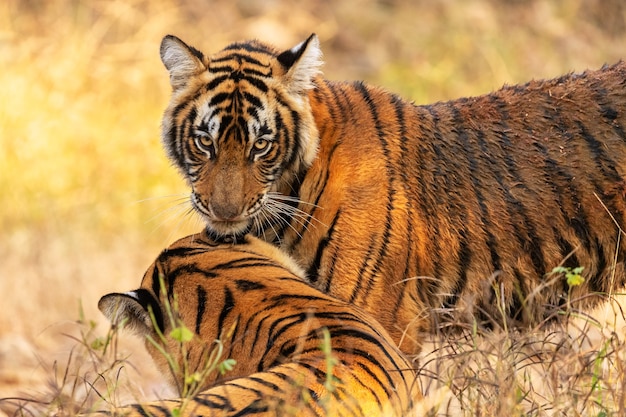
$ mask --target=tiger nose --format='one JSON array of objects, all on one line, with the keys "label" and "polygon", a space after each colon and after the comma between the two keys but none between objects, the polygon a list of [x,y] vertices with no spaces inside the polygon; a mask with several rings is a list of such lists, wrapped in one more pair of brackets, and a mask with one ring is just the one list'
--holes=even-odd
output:
[{"label": "tiger nose", "polygon": [[217,219],[221,221],[238,221],[243,219],[242,212],[240,205],[232,202],[227,202],[213,201],[210,205],[211,211],[215,217]]}]

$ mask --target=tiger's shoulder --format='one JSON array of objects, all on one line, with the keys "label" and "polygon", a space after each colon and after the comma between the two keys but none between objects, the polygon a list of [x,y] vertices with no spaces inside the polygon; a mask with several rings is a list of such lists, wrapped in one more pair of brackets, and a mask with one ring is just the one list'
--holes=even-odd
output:
[{"label": "tiger's shoulder", "polygon": [[[124,322],[139,334],[157,341],[158,345],[147,341],[146,346],[163,375],[170,375],[170,384],[180,392],[193,392],[181,415],[210,414],[217,411],[232,415],[261,408],[267,411],[258,415],[275,415],[276,410],[299,409],[298,415],[403,415],[419,397],[410,363],[399,351],[384,328],[360,309],[316,290],[301,277],[301,268],[271,245],[248,235],[238,245],[214,243],[204,233],[179,240],[161,254],[146,273],[139,289],[130,292],[107,294],[100,300],[99,307],[114,324]],[[164,402],[131,406],[124,410],[138,416],[140,409],[151,411],[163,406],[173,409],[183,406],[183,398]],[[217,364],[208,360],[216,351],[216,339],[224,355],[217,362],[228,359],[233,367],[225,376],[211,368]],[[175,328],[188,328],[194,336],[187,343],[170,336]],[[205,376],[194,386],[185,385],[189,372]],[[162,354],[166,350],[179,366],[175,366]],[[172,312],[173,299],[178,307]]]}]

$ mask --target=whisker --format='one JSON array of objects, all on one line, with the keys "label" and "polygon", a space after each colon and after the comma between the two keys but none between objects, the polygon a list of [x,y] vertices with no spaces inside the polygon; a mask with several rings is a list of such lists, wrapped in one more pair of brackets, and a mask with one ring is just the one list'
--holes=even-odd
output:
[{"label": "whisker", "polygon": [[[161,211],[158,215],[154,216],[148,221],[152,221],[161,216],[166,215],[153,229],[151,233],[155,232],[162,227],[167,223],[176,218],[182,214],[183,219],[188,216],[194,213],[196,211],[189,205],[180,203],[176,205],[167,209]],[[180,223],[176,227],[180,227]]]},{"label": "whisker", "polygon": [[265,208],[280,225],[290,227],[301,239],[303,235],[295,228],[291,221],[286,219],[281,216],[281,214],[286,214],[290,216],[293,221],[299,224],[305,228],[305,230],[308,229],[306,219],[302,220],[302,215],[298,213],[294,213],[293,207],[277,202],[274,201],[269,204],[265,204]]},{"label": "whisker", "polygon": [[145,224],[149,223],[166,214],[170,213],[175,210],[179,210],[181,207],[186,208],[187,206],[188,200],[183,200],[185,201],[181,201],[170,207],[162,209],[144,222],[144,224]]},{"label": "whisker", "polygon": [[[264,222],[268,224],[272,230],[279,246],[282,243],[281,238],[278,232],[274,227],[273,223],[268,215],[268,212],[273,215],[270,207],[264,206],[263,207],[259,214],[263,216]],[[255,217],[258,223],[258,230],[263,230],[262,223],[259,219]],[[280,222],[283,218],[278,217]]]},{"label": "whisker", "polygon": [[[287,211],[280,207],[272,207],[272,212],[277,218],[279,223],[283,226],[290,226],[298,235],[298,236],[302,237],[300,233],[292,226],[292,221],[298,225],[302,226],[306,230],[308,230],[308,224],[310,224],[305,217],[297,213],[291,213]],[[285,214],[290,215],[291,221],[288,220],[281,216],[281,214]]]},{"label": "whisker", "polygon": [[166,245],[173,240],[174,233],[181,230],[185,222],[189,222],[192,218],[197,222],[199,219],[196,212],[190,205],[184,212],[180,219],[168,235]]},{"label": "whisker", "polygon": [[137,204],[152,201],[170,198],[178,200],[182,200],[190,198],[189,197],[189,193],[181,193],[179,194],[174,194],[161,196],[157,196],[149,197],[132,202],[132,204]]},{"label": "whisker", "polygon": [[281,193],[277,192],[268,192],[267,194],[269,198],[276,200],[295,202],[296,203],[310,206],[322,209],[322,207],[314,203],[309,202],[299,199],[298,197],[285,195]]},{"label": "whisker", "polygon": [[[277,201],[273,198],[269,198],[266,202],[267,206],[272,206],[272,208],[276,209],[279,213],[287,215],[294,218],[300,218],[302,222],[307,222],[311,223],[314,221],[323,226],[329,227],[322,222],[313,215],[309,213],[294,206],[284,203],[281,201]],[[303,226],[305,224],[301,223]]]}]

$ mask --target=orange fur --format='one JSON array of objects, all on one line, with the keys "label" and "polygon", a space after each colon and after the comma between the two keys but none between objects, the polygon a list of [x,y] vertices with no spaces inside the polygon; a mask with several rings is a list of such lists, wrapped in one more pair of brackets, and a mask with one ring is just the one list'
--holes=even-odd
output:
[{"label": "orange fur", "polygon": [[[218,244],[203,233],[181,239],[164,251],[147,271],[139,289],[128,293],[105,295],[98,305],[113,324],[123,323],[141,335],[159,341],[159,347],[146,339],[146,346],[161,372],[170,376],[173,387],[184,393],[185,362],[188,368],[187,375],[202,371],[217,339],[223,346],[223,359],[235,359],[236,365],[223,376],[215,370],[196,386],[199,392],[190,397],[129,406],[115,411],[116,415],[143,416],[140,409],[155,416],[171,416],[174,409],[182,408],[181,416],[289,415],[300,416],[403,416],[419,397],[415,382],[415,373],[388,334],[375,320],[358,308],[329,296],[310,286],[301,278],[302,272],[288,257],[273,246],[248,235],[238,245]],[[184,346],[169,334],[182,324],[194,333],[193,339]],[[330,337],[330,354],[321,348],[325,329]],[[173,369],[161,350],[171,354],[179,368]],[[174,305],[176,300],[178,307],[171,316],[167,312],[167,304]],[[161,342],[156,328],[167,338]],[[155,321],[148,316],[149,308],[154,312]],[[329,367],[330,357],[336,362]]]}]

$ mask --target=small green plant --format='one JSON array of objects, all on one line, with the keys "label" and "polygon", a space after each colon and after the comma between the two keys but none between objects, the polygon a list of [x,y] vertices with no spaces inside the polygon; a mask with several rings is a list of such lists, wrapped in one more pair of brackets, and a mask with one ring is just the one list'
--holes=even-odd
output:
[{"label": "small green plant", "polygon": [[573,268],[569,267],[557,266],[551,272],[551,274],[563,274],[566,278],[569,288],[571,288],[582,285],[586,279],[581,275],[584,269],[585,268],[581,266]]},{"label": "small green plant", "polygon": [[326,379],[324,385],[330,394],[335,391],[335,379],[333,375],[333,371],[338,362],[336,358],[332,353],[332,349],[331,338],[329,330],[325,326],[322,330],[322,340],[320,344],[320,349],[324,354],[325,358],[326,370]]}]

